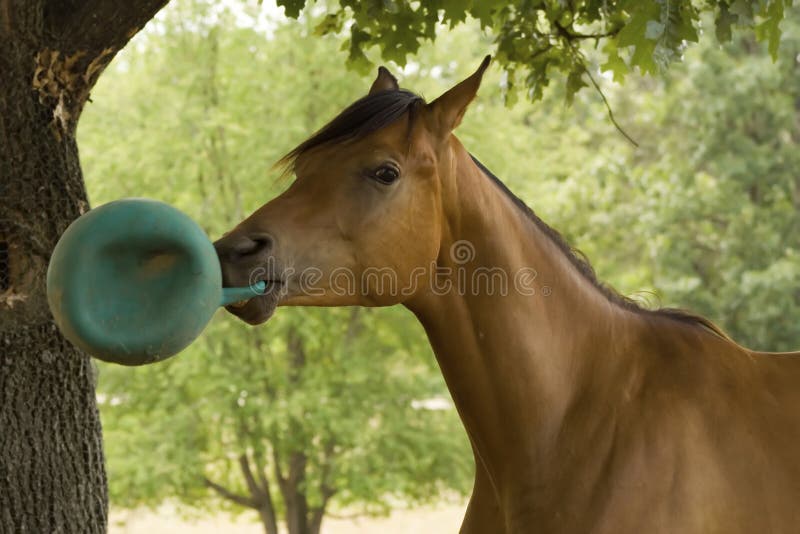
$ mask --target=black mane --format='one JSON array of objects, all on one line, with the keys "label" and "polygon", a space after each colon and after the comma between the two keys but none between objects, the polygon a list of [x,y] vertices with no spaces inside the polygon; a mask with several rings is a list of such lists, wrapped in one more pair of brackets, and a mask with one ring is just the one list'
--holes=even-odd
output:
[{"label": "black mane", "polygon": [[629,311],[665,316],[670,318],[689,323],[698,324],[710,330],[723,338],[729,339],[712,321],[683,309],[673,308],[663,308],[651,309],[642,307],[637,301],[619,293],[611,287],[599,280],[587,257],[579,250],[571,246],[558,231],[548,225],[523,201],[518,197],[496,176],[490,171],[474,156],[469,154],[473,161],[485,175],[491,179],[513,202],[559,249],[569,260],[579,273],[604,295],[611,302]]},{"label": "black mane", "polygon": [[424,99],[415,93],[403,89],[382,91],[365,96],[352,104],[308,139],[296,147],[280,160],[279,164],[291,170],[297,158],[304,153],[316,147],[327,144],[333,144],[362,138],[367,135],[395,122],[408,112],[412,113],[419,106],[425,103]]}]

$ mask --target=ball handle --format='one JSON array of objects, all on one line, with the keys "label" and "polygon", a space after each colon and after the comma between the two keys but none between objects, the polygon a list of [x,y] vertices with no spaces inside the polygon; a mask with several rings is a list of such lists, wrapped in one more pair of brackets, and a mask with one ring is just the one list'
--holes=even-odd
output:
[{"label": "ball handle", "polygon": [[223,288],[220,306],[226,306],[236,302],[253,298],[254,296],[264,294],[266,289],[266,282],[262,280],[255,283],[250,286],[244,287],[231,287]]}]

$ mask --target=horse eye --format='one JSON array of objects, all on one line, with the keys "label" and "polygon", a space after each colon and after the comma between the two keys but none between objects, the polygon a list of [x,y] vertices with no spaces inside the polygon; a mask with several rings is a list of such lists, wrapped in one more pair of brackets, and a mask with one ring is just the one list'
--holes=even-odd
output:
[{"label": "horse eye", "polygon": [[388,185],[394,182],[399,176],[399,170],[395,167],[391,165],[382,165],[373,171],[370,175],[371,178],[385,185]]}]

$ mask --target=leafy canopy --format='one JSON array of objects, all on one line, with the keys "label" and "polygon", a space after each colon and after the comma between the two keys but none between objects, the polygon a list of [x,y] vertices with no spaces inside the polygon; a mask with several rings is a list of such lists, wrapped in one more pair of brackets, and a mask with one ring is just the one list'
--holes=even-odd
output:
[{"label": "leafy canopy", "polygon": [[[576,92],[594,81],[588,67],[589,59],[597,60],[601,71],[611,73],[619,83],[633,70],[647,75],[659,73],[672,61],[681,58],[688,43],[695,42],[706,27],[713,28],[719,42],[730,42],[734,28],[753,30],[758,39],[769,43],[769,51],[774,61],[777,57],[784,11],[793,0],[573,0],[516,0],[511,2],[488,0],[340,0],[316,27],[316,34],[340,33],[345,35],[344,48],[349,51],[349,63],[363,72],[372,66],[364,51],[377,45],[384,59],[404,65],[409,54],[416,55],[424,41],[434,41],[442,26],[453,28],[473,17],[493,39],[496,49],[495,56],[507,73],[507,98],[515,99],[519,89],[524,88],[530,100],[539,100],[551,79],[561,78],[567,88],[566,97],[570,102]],[[288,17],[297,18],[306,5],[306,0],[276,0]]]}]

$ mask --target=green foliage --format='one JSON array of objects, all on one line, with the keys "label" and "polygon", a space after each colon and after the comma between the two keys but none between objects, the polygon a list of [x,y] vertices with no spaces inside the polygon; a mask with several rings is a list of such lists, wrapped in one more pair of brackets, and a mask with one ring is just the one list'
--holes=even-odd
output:
[{"label": "green foliage", "polygon": [[[662,73],[668,64],[683,56],[687,43],[696,42],[704,29],[703,16],[707,15],[715,21],[716,35],[720,42],[731,41],[733,27],[752,29],[759,40],[768,41],[773,60],[777,58],[785,7],[791,6],[791,0],[722,0],[699,2],[688,0],[583,0],[572,2],[549,0],[517,0],[513,2],[437,0],[342,0],[327,9],[329,13],[316,29],[320,34],[345,32],[347,37],[342,49],[349,50],[349,63],[363,73],[371,67],[364,50],[377,45],[384,59],[404,66],[408,55],[416,54],[423,42],[435,40],[443,27],[452,28],[474,18],[492,37],[496,47],[495,57],[507,71],[508,99],[515,101],[517,87],[523,87],[531,100],[540,100],[551,79],[564,76],[568,102],[586,84],[580,81],[588,69],[587,55],[599,47],[605,56],[600,62],[602,70],[613,72],[615,81],[622,81],[627,73],[635,70],[647,74]],[[288,17],[298,17],[304,0],[278,0]],[[346,21],[353,21],[347,30]]]},{"label": "green foliage", "polygon": [[[128,507],[158,503],[171,497],[197,506],[210,496],[203,487],[203,476],[243,495],[248,491],[238,466],[239,455],[248,453],[253,464],[275,482],[272,472],[276,464],[288,472],[291,455],[301,453],[307,457],[304,486],[300,488],[313,507],[322,503],[325,488],[334,489],[336,506],[383,512],[392,498],[413,502],[430,500],[443,490],[467,490],[472,458],[458,438],[461,426],[452,411],[418,410],[415,400],[443,395],[441,380],[431,365],[420,357],[430,356],[406,315],[398,309],[380,315],[364,310],[303,310],[302,314],[284,310],[269,327],[245,330],[228,317],[218,317],[200,342],[163,365],[129,369],[102,365],[100,373],[100,390],[106,396],[102,404],[113,504]],[[288,344],[290,334],[304,340],[304,362],[298,363]],[[399,329],[389,332],[389,322]]]},{"label": "green foliage", "polygon": [[624,145],[619,135],[602,139],[603,126],[584,122],[584,131],[575,134],[573,125],[593,116],[583,100],[578,103],[567,123],[556,136],[561,141],[570,139],[569,145],[548,147],[564,161],[548,164],[544,172],[562,179],[538,183],[531,198],[547,198],[546,204],[536,203],[543,215],[591,257],[601,276],[626,293],[635,293],[652,305],[682,306],[712,318],[744,345],[761,350],[796,350],[800,345],[800,334],[795,325],[800,308],[800,240],[800,183],[796,177],[800,162],[800,128],[797,121],[800,98],[796,59],[800,50],[800,29],[795,19],[786,18],[781,54],[773,61],[769,43],[759,44],[751,37],[739,37],[722,48],[708,38],[686,53],[686,59],[659,82],[634,81],[610,94],[619,118],[643,144],[639,150]]},{"label": "green foliage", "polygon": [[655,111],[669,127],[651,131],[650,135],[660,137],[659,145],[640,157],[654,159],[649,169],[635,168],[632,176],[641,178],[657,217],[648,228],[652,241],[660,243],[653,282],[672,298],[720,321],[740,342],[766,350],[788,350],[800,346],[800,338],[792,320],[800,310],[800,273],[798,232],[800,201],[797,173],[800,158],[797,116],[800,99],[796,57],[800,51],[799,26],[787,22],[786,41],[783,54],[772,64],[773,44],[769,42],[769,57],[762,47],[745,38],[722,50],[709,45],[692,52],[688,66],[680,69],[666,82],[664,97]]}]

